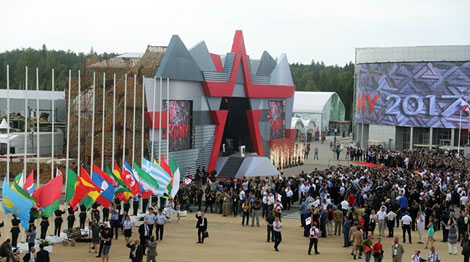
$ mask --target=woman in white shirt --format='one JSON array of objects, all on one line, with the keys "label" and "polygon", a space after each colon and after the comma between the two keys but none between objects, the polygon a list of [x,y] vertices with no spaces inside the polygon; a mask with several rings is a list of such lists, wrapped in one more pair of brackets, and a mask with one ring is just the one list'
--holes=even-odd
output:
[{"label": "woman in white shirt", "polygon": [[171,198],[170,198],[165,207],[165,215],[168,219],[171,224],[172,220],[172,216],[175,205],[174,207],[174,200]]},{"label": "woman in white shirt", "polygon": [[126,215],[125,220],[123,222],[124,231],[124,235],[126,240],[126,243],[129,243],[130,239],[132,235],[132,222],[129,215]]}]

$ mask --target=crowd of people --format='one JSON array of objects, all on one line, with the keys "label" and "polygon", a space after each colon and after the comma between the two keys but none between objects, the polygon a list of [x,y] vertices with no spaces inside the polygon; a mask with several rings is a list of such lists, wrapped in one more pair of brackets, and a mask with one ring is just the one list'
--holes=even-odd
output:
[{"label": "crowd of people", "polygon": [[[129,258],[133,261],[142,261],[145,254],[148,261],[155,261],[157,240],[163,240],[165,224],[171,222],[175,211],[179,222],[182,209],[188,212],[199,211],[196,215],[198,236],[198,243],[202,244],[208,236],[208,223],[205,213],[218,213],[223,216],[239,216],[241,226],[259,227],[265,223],[267,232],[266,242],[274,242],[274,250],[279,251],[282,240],[282,223],[283,213],[298,205],[303,237],[308,239],[307,254],[320,254],[320,238],[343,235],[343,247],[350,248],[352,258],[379,261],[388,255],[394,261],[401,261],[407,243],[416,242],[431,251],[422,257],[420,249],[413,252],[412,261],[440,261],[440,256],[434,245],[438,234],[442,234],[441,242],[448,242],[448,253],[457,256],[459,249],[467,262],[470,258],[469,221],[470,211],[468,171],[470,160],[450,151],[393,151],[376,148],[364,149],[348,148],[347,154],[351,159],[367,161],[375,166],[338,166],[310,172],[302,172],[294,177],[253,178],[217,180],[203,169],[190,183],[183,182],[175,199],[156,198],[142,201],[141,210],[144,215],[136,233],[137,239],[132,239],[134,226],[130,216],[138,214],[139,207],[138,202],[134,201],[132,214],[130,212],[131,202],[122,203],[117,198],[110,208],[100,208],[95,204],[89,212],[82,205],[79,210],[79,227],[83,229],[88,219],[90,234],[98,257],[108,262],[112,240],[123,234],[126,245],[130,250]],[[14,262],[13,248],[17,246],[18,235],[20,231],[18,218],[12,217],[11,237],[0,248],[0,255],[10,257]],[[63,216],[67,212],[67,228],[72,229],[75,225],[75,210],[68,208],[68,210],[56,210],[54,220],[55,234],[60,235]],[[36,228],[33,217],[27,235],[27,241],[30,248],[29,256],[35,256]],[[47,219],[42,219],[40,239],[44,239],[49,225]],[[394,243],[390,250],[382,246],[382,238],[394,238]],[[411,231],[418,232],[418,239],[412,239]]]}]

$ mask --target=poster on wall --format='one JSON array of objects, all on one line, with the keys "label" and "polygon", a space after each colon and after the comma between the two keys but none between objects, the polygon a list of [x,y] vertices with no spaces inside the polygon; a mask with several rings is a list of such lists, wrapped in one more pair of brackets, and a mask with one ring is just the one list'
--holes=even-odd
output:
[{"label": "poster on wall", "polygon": [[286,124],[285,123],[285,102],[283,101],[268,101],[269,110],[269,114],[268,119],[270,126],[270,140],[279,139],[285,138],[284,137],[284,133]]},{"label": "poster on wall", "polygon": [[[177,151],[189,149],[191,148],[191,127],[192,105],[191,101],[183,100],[170,100],[169,115],[169,151]],[[162,106],[165,113],[168,107],[167,101],[163,101]],[[166,130],[162,130],[164,139],[166,139]]]},{"label": "poster on wall", "polygon": [[470,62],[413,62],[357,64],[356,112],[355,116],[357,123],[398,126],[417,127],[450,128],[459,128],[460,115],[462,115],[462,128],[468,128],[469,112],[461,110],[470,102]]}]

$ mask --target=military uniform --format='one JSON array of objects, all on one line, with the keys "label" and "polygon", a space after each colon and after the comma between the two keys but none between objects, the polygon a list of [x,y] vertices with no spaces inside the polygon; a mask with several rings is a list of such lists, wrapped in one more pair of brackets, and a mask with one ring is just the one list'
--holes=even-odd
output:
[{"label": "military uniform", "polygon": [[54,215],[56,216],[54,220],[55,229],[54,231],[54,235],[59,236],[60,236],[61,228],[61,224],[62,226],[63,220],[62,215],[65,214],[65,211],[62,211],[58,209],[54,211]]},{"label": "military uniform", "polygon": [[49,221],[47,217],[42,217],[42,220],[40,224],[41,232],[40,239],[45,240],[47,233],[47,232],[49,225]]},{"label": "military uniform", "polygon": [[68,229],[72,229],[74,225],[75,217],[74,213],[75,213],[74,209],[71,207],[69,207],[68,210],[68,215],[67,219],[68,223]]},{"label": "military uniform", "polygon": [[87,215],[86,207],[82,204],[81,206],[80,204],[80,210],[79,219],[80,225],[80,229],[84,229],[85,228],[85,224]]},{"label": "military uniform", "polygon": [[11,220],[12,226],[12,227],[10,231],[12,235],[12,243],[11,241],[12,247],[17,247],[17,241],[20,231],[20,226],[19,228],[20,222],[20,220],[16,217],[15,217]]}]

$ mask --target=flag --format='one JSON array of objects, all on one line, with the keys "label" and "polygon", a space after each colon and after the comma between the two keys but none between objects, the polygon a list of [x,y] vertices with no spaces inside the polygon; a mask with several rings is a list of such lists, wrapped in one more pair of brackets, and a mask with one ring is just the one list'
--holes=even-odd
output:
[{"label": "flag", "polygon": [[81,167],[79,176],[77,176],[77,182],[75,187],[75,191],[73,196],[69,203],[72,207],[75,210],[80,202],[81,201],[87,196],[89,192],[94,191],[101,191],[101,188],[97,187],[91,180],[88,175],[86,171],[83,167]]},{"label": "flag", "polygon": [[6,177],[5,177],[2,188],[2,195],[3,199],[2,204],[5,214],[14,213],[20,220],[21,224],[25,229],[29,229],[30,211],[34,206],[33,202],[29,199],[25,198],[13,189],[9,187]]},{"label": "flag", "polygon": [[172,190],[173,178],[173,174],[163,155],[161,155],[161,159],[160,164],[163,169],[164,170],[169,174],[171,178],[169,182],[166,186],[168,191],[168,195],[170,195]]},{"label": "flag", "polygon": [[174,198],[177,193],[179,189],[180,179],[180,172],[179,167],[176,162],[172,157],[170,160],[170,168],[173,175],[173,180],[171,193],[171,197]]},{"label": "flag", "polygon": [[97,191],[90,192],[89,195],[92,194],[98,194],[98,195],[95,199],[95,201],[102,205],[103,207],[107,208],[111,205],[115,192],[115,186],[109,181],[114,181],[96,165],[93,165],[93,169],[92,180],[96,185],[100,186],[100,187],[102,191],[100,195]]},{"label": "flag", "polygon": [[112,176],[116,182],[117,186],[115,192],[116,197],[122,201],[128,201],[130,197],[134,196],[132,194],[122,179],[122,175],[120,170],[116,163],[115,162],[113,173],[107,165],[105,169],[107,174]]},{"label": "flag", "polygon": [[86,182],[94,187],[94,190],[92,190],[83,198],[81,202],[86,208],[86,209],[90,209],[93,205],[100,194],[100,193],[102,189],[97,185],[94,182],[84,168],[81,168],[80,177],[86,181]]},{"label": "flag", "polygon": [[21,173],[16,176],[12,185],[11,186],[12,189],[24,198],[27,199],[33,203],[33,207],[36,207],[37,203],[37,200],[32,197],[29,192],[23,189],[22,185],[20,185],[23,174]]},{"label": "flag", "polygon": [[135,179],[135,176],[132,169],[126,161],[124,161],[124,164],[122,177],[127,186],[131,191],[134,196],[136,196],[142,193],[141,189],[139,185]]},{"label": "flag", "polygon": [[60,201],[62,190],[62,174],[58,168],[57,170],[57,176],[41,187],[32,194],[34,198],[38,199],[37,205],[41,208],[41,216],[51,217],[55,210],[59,209]]},{"label": "flag", "polygon": [[158,185],[157,196],[162,197],[166,194],[168,194],[168,190],[166,187],[169,183],[171,179],[171,176],[166,172],[158,165],[147,160],[147,159],[143,158],[142,161],[142,170],[143,170],[153,178],[157,181]]},{"label": "flag", "polygon": [[19,185],[26,191],[31,195],[34,193],[34,173],[32,170],[28,176],[27,177],[25,181],[24,176],[21,176],[20,180],[18,182]]},{"label": "flag", "polygon": [[66,197],[65,202],[68,203],[73,197],[75,193],[75,189],[77,184],[77,174],[70,168],[68,169],[67,178],[66,193]]},{"label": "flag", "polygon": [[136,172],[136,176],[135,177],[139,183],[143,187],[144,191],[150,191],[154,194],[157,195],[158,190],[159,186],[158,182],[151,176],[143,170],[134,162],[133,167]]},{"label": "flag", "polygon": [[468,102],[466,100],[462,94],[460,107],[462,111],[469,112],[470,110],[470,106]]}]

